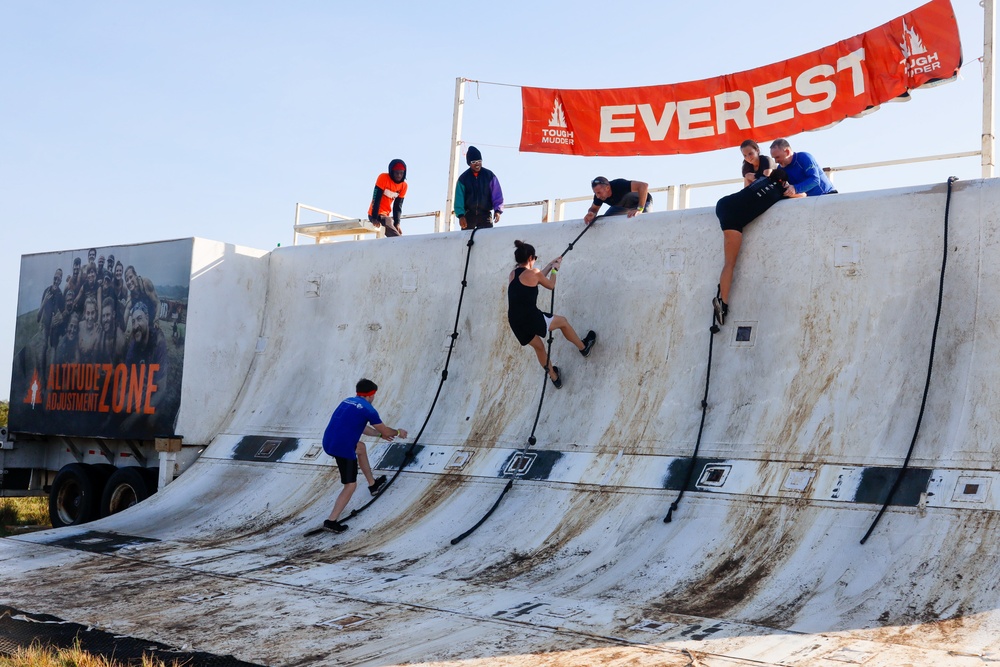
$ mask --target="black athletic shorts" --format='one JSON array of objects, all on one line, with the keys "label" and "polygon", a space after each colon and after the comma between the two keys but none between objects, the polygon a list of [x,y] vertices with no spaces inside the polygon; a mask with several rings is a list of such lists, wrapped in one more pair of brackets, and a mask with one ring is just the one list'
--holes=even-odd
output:
[{"label": "black athletic shorts", "polygon": [[509,324],[519,343],[523,346],[528,345],[537,336],[544,338],[547,333],[545,319],[545,315],[541,311],[536,309],[534,312],[530,313],[524,318],[514,319],[508,318]]},{"label": "black athletic shorts", "polygon": [[356,483],[359,469],[357,458],[352,458],[334,457],[340,472],[341,482],[346,485],[347,484]]},{"label": "black athletic shorts", "polygon": [[783,185],[766,177],[761,177],[749,186],[735,193],[723,197],[717,202],[716,213],[723,231],[737,231],[742,233],[743,228],[783,198],[784,194]]}]

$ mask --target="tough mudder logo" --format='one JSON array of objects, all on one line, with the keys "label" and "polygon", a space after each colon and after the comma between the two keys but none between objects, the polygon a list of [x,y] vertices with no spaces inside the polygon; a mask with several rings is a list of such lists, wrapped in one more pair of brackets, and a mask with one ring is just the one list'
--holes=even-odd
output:
[{"label": "tough mudder logo", "polygon": [[563,107],[560,99],[556,97],[553,104],[553,110],[548,123],[548,128],[542,130],[542,144],[574,145],[574,133],[565,128],[568,127]]},{"label": "tough mudder logo", "polygon": [[907,25],[904,17],[903,22],[903,41],[899,44],[904,57],[903,61],[908,76],[913,76],[919,74],[925,74],[940,69],[941,64],[938,52],[929,53],[922,39],[915,29]]}]

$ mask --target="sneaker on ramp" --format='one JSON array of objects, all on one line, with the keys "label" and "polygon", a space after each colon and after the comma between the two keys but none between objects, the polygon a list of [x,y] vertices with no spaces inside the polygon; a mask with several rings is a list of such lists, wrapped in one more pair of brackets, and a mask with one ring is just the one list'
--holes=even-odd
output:
[{"label": "sneaker on ramp", "polygon": [[335,533],[342,533],[348,529],[347,525],[339,521],[324,520],[323,527],[324,530]]},{"label": "sneaker on ramp", "polygon": [[376,496],[383,490],[387,483],[387,479],[385,475],[383,475],[375,479],[374,483],[367,488],[372,496]]}]

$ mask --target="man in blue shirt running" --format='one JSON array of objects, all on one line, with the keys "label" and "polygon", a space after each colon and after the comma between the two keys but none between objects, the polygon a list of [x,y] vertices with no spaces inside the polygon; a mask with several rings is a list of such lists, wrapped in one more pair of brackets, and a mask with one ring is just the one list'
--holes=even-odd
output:
[{"label": "man in blue shirt running", "polygon": [[838,193],[831,181],[810,153],[802,152],[795,152],[791,150],[789,142],[782,137],[773,141],[770,147],[770,153],[773,159],[783,168],[787,175],[787,184],[785,188],[785,197],[794,198]]},{"label": "man in blue shirt running", "polygon": [[349,527],[338,520],[356,490],[359,466],[368,484],[371,495],[376,496],[383,488],[387,481],[384,474],[377,479],[373,477],[365,445],[359,441],[360,435],[379,436],[390,442],[397,437],[407,438],[407,432],[402,429],[394,429],[384,425],[372,403],[378,387],[372,380],[362,379],[356,385],[357,396],[348,398],[341,402],[332,415],[323,437],[324,451],[335,458],[344,487],[337,499],[328,519],[324,521],[324,529],[337,533],[344,532]]}]

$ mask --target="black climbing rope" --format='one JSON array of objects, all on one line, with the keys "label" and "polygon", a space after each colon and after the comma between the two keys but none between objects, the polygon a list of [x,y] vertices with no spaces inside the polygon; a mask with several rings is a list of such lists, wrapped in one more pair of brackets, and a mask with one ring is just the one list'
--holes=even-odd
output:
[{"label": "black climbing rope", "polygon": [[945,274],[948,251],[948,237],[950,206],[953,184],[958,178],[953,176],[947,180],[947,194],[943,230],[943,250],[940,274],[937,306],[931,342],[928,366],[922,399],[914,431],[908,451],[901,467],[884,503],[864,536],[860,541],[862,545],[866,543],[897,493],[908,467],[918,436],[928,396],[932,373],[934,357],[942,306]]},{"label": "black climbing rope", "polygon": [[[451,545],[456,545],[477,530],[495,511],[504,497],[511,490],[518,473],[512,473],[511,477],[495,502],[475,525],[450,541]],[[530,434],[524,447],[521,452],[522,456],[526,455],[530,447],[534,446],[537,441],[535,434],[544,400],[546,387],[549,380],[548,370],[546,366],[543,370],[543,381],[541,393],[535,417]],[[581,237],[592,227],[594,223],[586,226],[567,247],[561,255],[563,257],[572,250]],[[553,339],[553,333],[550,329],[548,333],[546,363],[551,366],[551,350]],[[554,315],[554,307],[555,285],[551,291],[550,315]]]},{"label": "black climbing rope", "polygon": [[710,329],[709,347],[704,394],[701,403],[701,418],[695,446],[690,458],[685,476],[677,497],[671,504],[666,515],[663,520],[664,524],[672,522],[673,512],[677,509],[686,489],[690,482],[694,471],[702,437],[708,404],[708,398],[714,342],[714,335],[720,331],[719,326],[715,324],[714,307],[713,308],[713,323]]},{"label": "black climbing rope", "polygon": [[403,470],[415,457],[413,452],[433,413],[444,384],[448,377],[448,369],[456,341],[459,336],[458,328],[464,295],[468,283],[467,278],[475,233],[481,228],[477,227],[472,230],[467,243],[467,253],[453,331],[450,336],[450,341],[446,359],[437,390],[427,415],[419,431],[404,453],[403,460],[391,478],[383,488],[381,493],[350,513],[345,520],[355,517],[370,506],[383,495],[398,477]]}]

